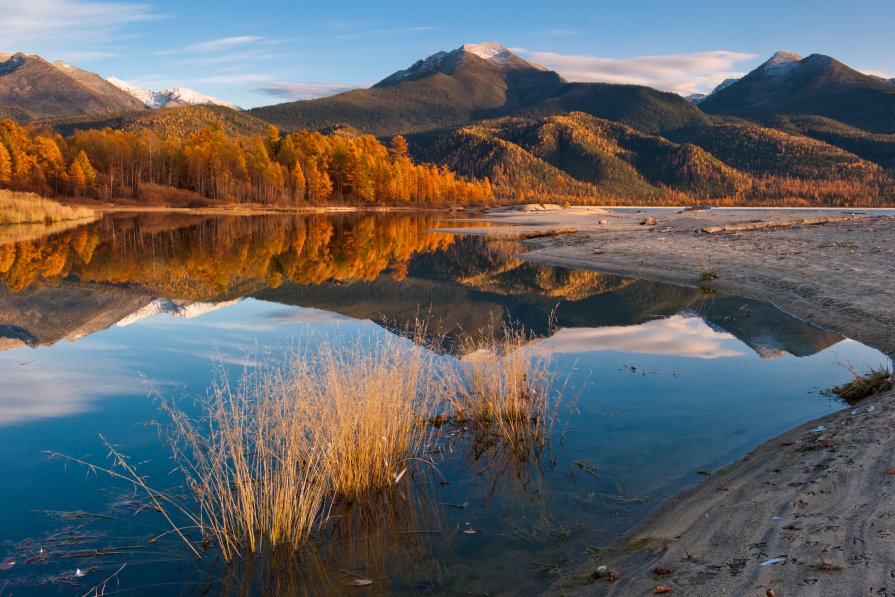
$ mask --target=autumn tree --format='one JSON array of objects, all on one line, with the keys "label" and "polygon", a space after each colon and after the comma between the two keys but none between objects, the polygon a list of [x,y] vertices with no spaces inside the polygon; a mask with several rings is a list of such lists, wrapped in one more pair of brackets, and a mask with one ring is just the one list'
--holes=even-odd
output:
[{"label": "autumn tree", "polygon": [[9,152],[4,145],[0,142],[0,185],[8,185],[12,177],[12,164]]},{"label": "autumn tree", "polygon": [[389,149],[389,153],[395,158],[407,157],[409,154],[409,147],[406,138],[399,134],[393,137],[390,143]]}]

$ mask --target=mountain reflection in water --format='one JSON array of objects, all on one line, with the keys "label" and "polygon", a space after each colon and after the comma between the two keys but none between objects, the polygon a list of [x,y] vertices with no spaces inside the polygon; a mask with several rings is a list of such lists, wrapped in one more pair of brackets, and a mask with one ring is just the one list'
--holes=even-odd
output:
[{"label": "mountain reflection in water", "polygon": [[[435,216],[405,215],[205,217],[156,215],[107,216],[103,221],[40,238],[0,244],[0,350],[18,347],[51,345],[63,339],[75,340],[108,327],[163,313],[188,317],[226,306],[243,297],[316,308],[390,325],[410,321],[424,313],[451,331],[480,329],[496,315],[515,320],[539,335],[549,334],[548,317],[555,307],[558,328],[629,326],[688,311],[700,315],[710,326],[729,332],[765,357],[788,353],[802,356],[812,354],[837,342],[840,337],[791,318],[764,303],[611,275],[539,265],[513,258],[522,248],[517,243],[451,235],[432,231],[439,224]],[[572,335],[566,332],[552,342],[553,347]],[[653,323],[642,334],[657,329]]]}]

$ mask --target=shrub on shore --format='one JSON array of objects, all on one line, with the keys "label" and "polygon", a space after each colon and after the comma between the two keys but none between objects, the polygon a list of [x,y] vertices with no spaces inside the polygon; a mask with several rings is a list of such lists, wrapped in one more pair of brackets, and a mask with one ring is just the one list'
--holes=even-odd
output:
[{"label": "shrub on shore", "polygon": [[96,218],[96,212],[88,208],[67,206],[52,200],[41,197],[33,193],[16,192],[0,189],[0,225],[18,224],[43,223],[49,224],[54,222]]}]

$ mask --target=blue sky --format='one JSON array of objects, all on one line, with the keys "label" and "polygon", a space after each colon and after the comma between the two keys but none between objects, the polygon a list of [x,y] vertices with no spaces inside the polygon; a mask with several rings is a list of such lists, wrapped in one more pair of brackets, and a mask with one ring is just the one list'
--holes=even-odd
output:
[{"label": "blue sky", "polygon": [[895,77],[895,37],[891,33],[895,9],[893,0],[752,2],[637,0],[609,2],[597,0],[552,3],[521,1],[374,2],[355,0],[324,2],[277,0],[256,2],[159,0],[0,0],[0,51],[36,53],[50,60],[61,59],[103,75],[117,77],[154,90],[183,85],[247,107],[329,94],[350,87],[367,86],[429,54],[487,40],[497,40],[524,57],[554,69],[570,79],[641,83],[682,93],[708,90],[725,78],[747,72],[777,50],[829,54],[860,70]]}]

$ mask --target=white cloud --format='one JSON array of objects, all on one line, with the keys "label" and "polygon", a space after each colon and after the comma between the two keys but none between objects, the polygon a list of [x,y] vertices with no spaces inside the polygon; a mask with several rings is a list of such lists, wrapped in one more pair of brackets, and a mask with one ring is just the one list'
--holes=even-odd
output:
[{"label": "white cloud", "polygon": [[[121,38],[121,30],[129,24],[165,18],[153,12],[148,4],[96,0],[29,0],[25,2],[4,2],[0,19],[0,42],[9,51],[23,51],[44,54],[69,59],[107,56],[116,53],[111,49],[100,46]],[[93,52],[84,52],[83,45],[88,42]]]},{"label": "white cloud", "polygon": [[725,79],[742,77],[745,73],[734,68],[735,63],[755,59],[757,55],[721,50],[682,54],[620,58],[611,58],[581,55],[567,55],[549,52],[521,50],[527,59],[556,71],[566,78],[573,81],[620,83],[644,85],[685,95],[698,92],[708,92]]},{"label": "white cloud", "polygon": [[279,82],[271,82],[255,90],[260,93],[280,98],[293,100],[302,99],[312,99],[324,97],[340,93],[358,88],[358,85],[349,85],[324,82],[297,83]]},{"label": "white cloud", "polygon": [[156,52],[156,55],[166,55],[186,53],[200,53],[204,54],[230,50],[269,41],[267,38],[259,36],[245,36],[228,37],[209,40],[202,42],[175,49]]},{"label": "white cloud", "polygon": [[258,36],[238,36],[234,37],[221,38],[187,46],[185,49],[202,52],[213,52],[232,48],[236,46],[240,46],[264,40],[265,38]]},{"label": "white cloud", "polygon": [[871,70],[862,71],[864,74],[881,78],[887,80],[892,80],[894,76],[890,73],[888,73],[881,71]]}]

